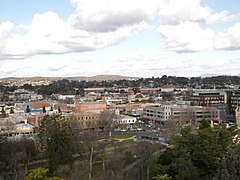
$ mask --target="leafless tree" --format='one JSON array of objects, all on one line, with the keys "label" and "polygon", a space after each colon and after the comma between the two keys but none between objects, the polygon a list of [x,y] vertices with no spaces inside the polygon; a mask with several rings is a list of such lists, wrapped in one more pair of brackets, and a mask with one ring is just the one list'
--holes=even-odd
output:
[{"label": "leafless tree", "polygon": [[95,159],[95,155],[94,153],[98,151],[95,151],[95,149],[97,146],[97,133],[93,131],[86,131],[80,135],[79,134],[80,144],[79,146],[81,147],[80,151],[84,151],[79,153],[85,154],[88,160],[89,164],[89,179],[92,179],[92,173],[93,163]]},{"label": "leafless tree", "polygon": [[[3,153],[8,157],[8,160],[7,165],[9,169],[13,171],[16,179],[19,178],[19,173],[21,174],[25,174],[25,176],[28,172],[28,167],[29,163],[37,153],[34,142],[32,140],[22,139],[23,140],[15,141],[6,141],[2,144],[4,144],[2,152]],[[22,167],[24,167],[24,169],[22,172]]]},{"label": "leafless tree", "polygon": [[11,120],[7,119],[4,124],[4,129],[7,133],[9,138],[10,133],[14,130],[15,130],[14,124]]},{"label": "leafless tree", "polygon": [[109,110],[105,110],[100,113],[98,121],[98,125],[100,129],[105,130],[108,132],[110,140],[112,137],[112,132],[116,124],[116,117],[117,117],[115,113],[115,111]]},{"label": "leafless tree", "polygon": [[151,159],[156,151],[159,149],[159,145],[157,144],[153,144],[149,142],[138,142],[136,146],[136,153],[138,164],[139,169],[140,167],[140,175],[141,179],[145,179],[145,176],[147,180],[149,180],[150,176],[150,163]]},{"label": "leafless tree", "polygon": [[162,130],[162,134],[165,140],[167,141],[179,134],[181,126],[180,125],[175,119],[171,118],[167,120],[164,124]]}]

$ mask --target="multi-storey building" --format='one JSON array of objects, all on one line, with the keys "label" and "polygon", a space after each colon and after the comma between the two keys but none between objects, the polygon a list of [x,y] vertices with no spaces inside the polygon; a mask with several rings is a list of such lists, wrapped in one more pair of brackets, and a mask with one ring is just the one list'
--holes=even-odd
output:
[{"label": "multi-storey building", "polygon": [[220,114],[218,109],[214,107],[191,106],[183,105],[184,106],[176,105],[164,105],[162,106],[158,106],[152,107],[154,106],[149,107],[145,107],[143,111],[143,118],[150,120],[156,123],[163,123],[167,121],[168,120],[176,120],[177,122],[188,123],[195,122],[199,122],[203,120],[204,119],[211,121],[220,121]]},{"label": "multi-storey building", "polygon": [[160,88],[141,88],[140,91],[141,94],[155,94],[160,93]]},{"label": "multi-storey building", "polygon": [[194,92],[192,97],[191,98],[191,103],[192,105],[203,106],[210,106],[214,104],[223,104],[227,103],[227,93],[223,91],[220,91],[214,90],[212,91],[202,91]]},{"label": "multi-storey building", "polygon": [[[96,128],[97,126],[97,125],[99,114],[91,112],[83,112],[85,113],[80,113],[66,114],[62,114],[58,116],[57,117],[65,121],[71,121],[75,124],[74,128],[85,129]],[[42,115],[40,116],[38,116],[37,119],[38,123],[41,123],[42,119],[46,116]]]},{"label": "multi-storey building", "polygon": [[68,115],[67,114],[63,115],[61,115],[61,118],[67,121],[73,121],[78,122],[77,125],[78,125],[80,129],[84,129],[97,128],[97,126],[98,118],[99,114],[91,112],[86,112],[84,113],[76,113]]},{"label": "multi-storey building", "polygon": [[240,106],[240,91],[233,91],[228,94],[230,94],[229,97],[229,102],[230,100],[229,105],[229,110],[231,114],[235,114],[235,111],[238,106],[239,104]]},{"label": "multi-storey building", "polygon": [[75,104],[76,108],[76,112],[88,112],[86,111],[91,112],[99,112],[107,109],[107,103],[105,102],[95,102],[91,101],[93,102],[79,102]]}]

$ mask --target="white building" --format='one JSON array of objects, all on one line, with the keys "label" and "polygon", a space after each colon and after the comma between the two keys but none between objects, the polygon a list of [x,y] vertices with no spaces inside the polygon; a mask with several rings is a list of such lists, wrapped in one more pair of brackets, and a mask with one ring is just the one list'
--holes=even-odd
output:
[{"label": "white building", "polygon": [[143,111],[143,118],[155,122],[164,122],[170,119],[172,119],[181,122],[188,123],[192,121],[199,122],[203,120],[204,119],[211,121],[220,121],[220,112],[217,108],[213,107],[192,106],[184,105],[161,105],[163,106],[158,106],[152,107],[154,106],[149,107],[145,107]]},{"label": "white building", "polygon": [[136,123],[137,119],[138,118],[130,116],[124,115],[118,115],[116,121],[117,124],[132,125]]},{"label": "white building", "polygon": [[24,133],[22,134],[27,133],[32,133],[34,129],[34,126],[28,123],[27,122],[26,120],[24,123],[19,123],[15,125],[15,129],[16,133]]}]

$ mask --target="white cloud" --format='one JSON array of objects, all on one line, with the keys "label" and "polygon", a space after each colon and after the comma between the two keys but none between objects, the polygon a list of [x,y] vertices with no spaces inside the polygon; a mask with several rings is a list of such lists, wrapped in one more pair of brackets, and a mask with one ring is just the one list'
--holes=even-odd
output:
[{"label": "white cloud", "polygon": [[218,33],[218,35],[216,39],[215,44],[214,44],[216,49],[224,50],[222,49],[235,50],[240,49],[240,22],[239,22],[234,25],[235,26],[230,27],[224,32]]},{"label": "white cloud", "polygon": [[215,12],[207,6],[203,6],[201,3],[201,0],[163,0],[161,4],[160,3],[160,8],[159,13],[160,17],[167,21],[167,23],[176,24],[181,23],[179,22],[186,21],[204,23],[208,24],[209,23],[226,23],[230,21],[239,19],[240,18],[240,14],[234,15],[230,14],[227,10],[220,12],[219,13]]},{"label": "white cloud", "polygon": [[157,12],[158,6],[158,1],[156,0],[146,1],[148,0],[130,0],[132,1],[126,0],[97,0],[99,1],[93,0],[70,0],[76,7],[76,13],[71,16],[70,18],[74,27],[86,30],[92,32],[104,32],[115,31],[119,28],[126,26],[130,26],[144,22],[148,22],[154,18]]},{"label": "white cloud", "polygon": [[14,24],[8,21],[4,22],[3,21],[0,25],[0,43],[1,41],[0,46],[0,55],[3,54],[7,53],[5,52],[5,48],[6,42],[9,37],[9,32],[14,28]]},{"label": "white cloud", "polygon": [[[76,7],[76,13],[72,15],[64,22],[55,12],[46,12],[42,14],[35,14],[30,25],[17,25],[15,31],[7,31],[7,33],[4,37],[0,35],[0,39],[4,44],[0,53],[0,59],[8,59],[25,58],[37,54],[60,54],[72,52],[77,52],[90,51],[119,43],[124,39],[141,31],[147,26],[147,22],[152,18],[153,14],[152,10],[153,4],[149,4],[146,0],[142,0],[135,4],[140,4],[135,7],[133,1],[132,3],[125,1],[122,5],[122,2],[114,3],[110,1],[100,1],[102,2],[84,1],[75,1]],[[4,23],[0,29],[4,32],[6,32]],[[15,32],[18,29],[25,32],[20,34]],[[92,6],[94,2],[98,6]],[[14,27],[9,27],[8,30],[10,30]],[[128,6],[125,6],[127,2]]]},{"label": "white cloud", "polygon": [[[79,52],[90,51],[114,45],[119,43],[123,40],[140,32],[151,25],[156,19],[160,19],[161,24],[158,30],[165,39],[165,48],[171,50],[179,52],[193,52],[206,50],[215,47],[218,49],[239,49],[238,40],[233,39],[240,37],[234,29],[238,30],[237,24],[226,32],[221,33],[215,32],[206,26],[210,23],[226,23],[230,21],[239,19],[239,14],[231,14],[227,11],[215,12],[207,6],[201,5],[201,0],[96,0],[70,0],[77,10],[65,21],[59,17],[57,13],[51,12],[47,12],[40,14],[35,14],[30,24],[22,24],[16,25],[10,22],[4,22],[0,24],[0,59],[23,59],[38,54],[61,54],[73,52]],[[216,38],[215,33],[221,38],[218,41],[214,42]],[[226,46],[225,42],[230,44]]]},{"label": "white cloud", "polygon": [[173,51],[180,52],[194,52],[206,50],[211,49],[213,45],[213,40],[215,36],[214,31],[208,28],[202,29],[199,24],[195,22],[183,22],[183,23],[175,25],[161,25],[158,29],[158,31],[162,34],[165,39],[165,48]]}]

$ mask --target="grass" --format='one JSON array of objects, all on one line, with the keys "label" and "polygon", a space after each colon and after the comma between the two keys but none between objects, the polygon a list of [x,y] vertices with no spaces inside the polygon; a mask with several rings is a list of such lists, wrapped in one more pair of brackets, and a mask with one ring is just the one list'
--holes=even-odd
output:
[{"label": "grass", "polygon": [[123,143],[125,145],[129,145],[133,143],[134,142],[133,139],[126,139],[128,140],[124,140]]},{"label": "grass", "polygon": [[113,136],[117,139],[124,139],[129,138],[135,135],[136,134],[121,134]]}]

